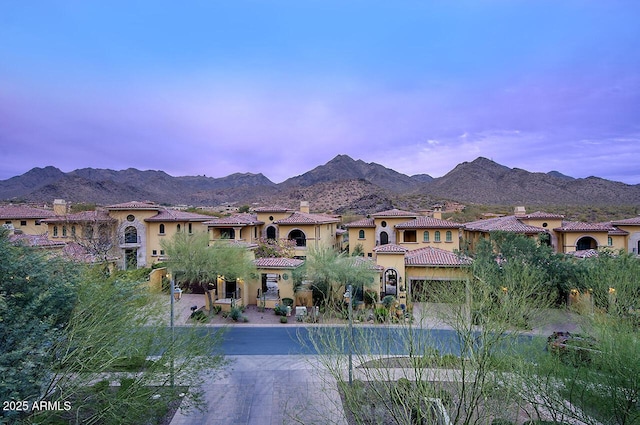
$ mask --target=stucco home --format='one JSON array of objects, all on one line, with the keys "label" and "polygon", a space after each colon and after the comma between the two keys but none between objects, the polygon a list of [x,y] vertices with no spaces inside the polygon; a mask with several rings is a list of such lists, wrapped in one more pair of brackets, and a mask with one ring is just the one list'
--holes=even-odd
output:
[{"label": "stucco home", "polygon": [[620,230],[626,232],[623,244],[626,251],[640,256],[640,215],[635,217],[621,220],[615,220],[610,223]]},{"label": "stucco home", "polygon": [[42,220],[57,216],[53,210],[41,208],[36,208],[24,205],[10,205],[0,205],[0,224],[12,233],[34,235],[40,235],[47,232],[47,226],[42,224]]},{"label": "stucco home", "polygon": [[336,249],[340,249],[341,243],[341,232],[337,232],[340,221],[338,217],[321,214],[310,213],[308,202],[302,201],[300,205],[300,211],[293,211],[289,209],[277,207],[265,207],[256,209],[257,219],[264,223],[260,233],[264,239],[287,239],[295,242],[295,258],[305,258],[309,249],[330,247]]}]

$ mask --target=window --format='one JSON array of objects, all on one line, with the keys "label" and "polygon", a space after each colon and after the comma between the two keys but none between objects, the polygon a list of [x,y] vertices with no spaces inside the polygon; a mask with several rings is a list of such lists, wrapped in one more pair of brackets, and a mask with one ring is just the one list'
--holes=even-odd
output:
[{"label": "window", "polygon": [[177,232],[180,232],[181,230],[181,225],[179,224],[177,224]]},{"label": "window", "polygon": [[132,222],[135,220],[135,216],[131,214],[129,214],[126,218],[127,221]]},{"label": "window", "polygon": [[57,237],[58,235],[58,228],[59,227],[55,226],[53,228],[53,237]]},{"label": "window", "polygon": [[365,231],[363,230],[359,230],[358,238],[360,239],[364,239],[365,237]]},{"label": "window", "polygon": [[62,236],[65,237],[67,236],[67,228],[68,227],[64,226],[62,228]]},{"label": "window", "polygon": [[137,230],[136,228],[132,226],[128,226],[125,230],[125,243],[137,243]]},{"label": "window", "polygon": [[613,245],[613,241],[612,237],[608,237],[608,246],[612,246]]},{"label": "window", "polygon": [[25,226],[27,225],[27,221],[26,220],[22,220],[20,223],[21,226]]},{"label": "window", "polygon": [[235,239],[235,230],[232,228],[221,228],[220,231],[221,239]]},{"label": "window", "polygon": [[430,240],[429,233],[428,231],[424,231],[423,234],[423,242],[429,242]]},{"label": "window", "polygon": [[446,241],[447,242],[452,242],[452,232],[450,231],[446,231],[446,237],[445,235]]},{"label": "window", "polygon": [[153,249],[155,250],[152,250],[152,254],[153,256],[157,256],[157,250]]},{"label": "window", "polygon": [[41,221],[39,220],[35,220],[35,225],[37,225],[37,226],[41,225]]},{"label": "window", "polygon": [[417,237],[416,230],[405,230],[404,233],[404,242],[417,242]]},{"label": "window", "polygon": [[275,240],[276,238],[276,229],[274,226],[270,226],[268,227],[267,228],[266,235],[267,239],[270,239]]},{"label": "window", "polygon": [[381,227],[385,227],[387,226],[387,222],[386,221],[382,221],[381,223]]},{"label": "window", "polygon": [[162,222],[159,226],[159,233],[161,234],[165,234],[165,226]]},{"label": "window", "polygon": [[165,251],[164,250],[160,250],[160,255],[164,255],[165,253]]},{"label": "window", "polygon": [[76,227],[74,224],[71,228],[71,236],[74,237],[76,236]]},{"label": "window", "polygon": [[434,238],[435,242],[441,242],[441,236],[440,231],[435,231],[434,236]]},{"label": "window", "polygon": [[189,234],[193,233],[192,224],[193,223],[188,223],[188,233],[191,233]]}]

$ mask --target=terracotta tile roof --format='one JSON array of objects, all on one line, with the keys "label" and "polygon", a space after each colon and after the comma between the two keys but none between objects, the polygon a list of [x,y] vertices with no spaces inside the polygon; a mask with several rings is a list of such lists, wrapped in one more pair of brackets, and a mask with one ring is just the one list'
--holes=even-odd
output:
[{"label": "terracotta tile roof", "polygon": [[376,227],[375,222],[373,218],[364,218],[359,220],[345,224],[344,226],[347,228],[363,228],[365,227],[370,228],[374,228]]},{"label": "terracotta tile roof", "polygon": [[[87,263],[99,263],[105,260],[99,256],[92,253],[84,247],[77,243],[73,242],[68,242],[65,246],[63,250],[63,255],[69,259],[75,261]],[[118,260],[118,257],[108,256],[106,260],[109,261],[114,261]]]},{"label": "terracotta tile roof", "polygon": [[396,208],[384,211],[372,214],[371,215],[371,216],[376,218],[391,217],[412,217],[414,218],[418,216],[418,214],[414,212],[410,212],[397,209],[394,209]]},{"label": "terracotta tile roof", "polygon": [[380,272],[384,270],[384,267],[377,264],[375,262],[372,258],[368,258],[360,256],[355,256],[357,257],[349,257],[353,262],[354,266],[358,267],[363,266],[367,267],[368,269],[373,270]]},{"label": "terracotta tile roof", "polygon": [[57,216],[43,220],[41,221],[44,223],[73,223],[94,222],[109,223],[116,222],[116,219],[110,217],[106,211],[102,210],[96,210],[94,211],[85,211],[77,213],[64,215],[65,216]]},{"label": "terracotta tile roof", "polygon": [[311,214],[299,212],[293,212],[289,217],[279,220],[274,221],[275,224],[299,225],[310,224],[318,224],[337,223],[340,221],[337,218],[319,214]]},{"label": "terracotta tile roof", "polygon": [[640,225],[640,216],[635,217],[621,220],[616,220],[611,222],[612,225]]},{"label": "terracotta tile roof", "polygon": [[292,209],[275,205],[277,206],[265,207],[259,207],[254,209],[255,212],[272,212],[276,213],[281,212],[293,212],[294,210]]},{"label": "terracotta tile roof", "polygon": [[598,223],[576,222],[563,222],[561,227],[553,229],[554,231],[561,232],[607,232],[616,230],[617,229],[608,223]]},{"label": "terracotta tile roof", "polygon": [[408,229],[431,228],[455,228],[457,229],[462,227],[462,224],[451,221],[444,220],[431,217],[422,216],[415,219],[395,225],[395,228],[400,229]]},{"label": "terracotta tile roof", "polygon": [[61,241],[57,241],[48,239],[47,233],[39,235],[19,234],[13,234],[9,236],[10,242],[16,245],[21,245],[29,247],[42,248],[48,248],[65,247],[65,242]]},{"label": "terracotta tile roof", "polygon": [[0,219],[42,219],[56,216],[54,212],[50,210],[35,208],[23,205],[7,205],[3,206],[0,206]]},{"label": "terracotta tile roof", "polygon": [[466,223],[462,226],[465,230],[485,232],[498,231],[503,231],[527,234],[535,234],[546,231],[545,229],[524,224],[515,216],[506,216],[502,217],[498,217]]},{"label": "terracotta tile roof", "polygon": [[580,258],[585,258],[596,257],[600,254],[597,250],[593,249],[587,249],[589,250],[585,250],[573,251],[566,254],[571,255]]},{"label": "terracotta tile roof", "polygon": [[523,215],[522,217],[528,219],[560,219],[564,218],[564,215],[557,214],[544,212],[540,211],[536,211],[536,212],[528,214]]},{"label": "terracotta tile roof", "polygon": [[409,250],[401,246],[394,244],[383,244],[385,245],[380,245],[374,248],[374,252],[379,253],[384,253],[401,254],[405,253]]},{"label": "terracotta tile roof", "polygon": [[259,221],[255,215],[247,213],[240,213],[225,217],[210,219],[203,224],[214,227],[217,226],[228,226],[233,225],[237,226],[260,225],[265,223],[263,221]]},{"label": "terracotta tile roof", "polygon": [[405,254],[405,265],[410,266],[459,266],[471,264],[471,260],[467,257],[458,255],[452,252],[432,247],[426,247],[410,251]]},{"label": "terracotta tile roof", "polygon": [[146,219],[143,221],[150,222],[204,222],[211,219],[211,216],[177,210],[169,209],[161,209],[158,214],[152,217]]},{"label": "terracotta tile roof", "polygon": [[347,231],[343,229],[338,228],[337,230],[336,228],[336,235],[343,235],[348,232]]},{"label": "terracotta tile roof", "polygon": [[629,235],[629,232],[623,230],[618,228],[614,228],[614,230],[612,230],[608,231],[608,234],[614,236],[624,236]]},{"label": "terracotta tile roof", "polygon": [[272,258],[258,258],[254,260],[255,266],[259,268],[296,268],[302,265],[305,261],[298,259],[284,258],[282,257]]},{"label": "terracotta tile roof", "polygon": [[106,207],[106,209],[111,210],[158,210],[162,208],[158,205],[149,201],[131,201],[129,202],[111,205]]}]

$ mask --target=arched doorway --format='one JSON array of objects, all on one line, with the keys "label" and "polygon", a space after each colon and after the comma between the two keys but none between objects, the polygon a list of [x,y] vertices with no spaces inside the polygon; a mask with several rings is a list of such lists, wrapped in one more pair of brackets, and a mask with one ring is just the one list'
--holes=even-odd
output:
[{"label": "arched doorway", "polygon": [[292,230],[289,234],[288,239],[290,240],[294,240],[296,244],[296,246],[301,247],[305,247],[306,245],[306,235],[301,230],[297,229],[296,230]]},{"label": "arched doorway", "polygon": [[576,250],[579,251],[593,249],[597,249],[598,245],[596,240],[591,237],[587,236],[586,236],[579,239],[576,244]]},{"label": "arched doorway", "polygon": [[268,239],[275,240],[276,238],[276,228],[273,226],[268,226],[266,230],[266,238]]},{"label": "arched doorway", "polygon": [[398,275],[396,269],[386,269],[384,276],[384,296],[388,295],[392,295],[397,297],[398,288],[397,283],[398,285]]},{"label": "arched doorway", "polygon": [[387,232],[386,231],[382,231],[380,234],[380,244],[383,245],[388,244],[389,242],[389,237]]}]

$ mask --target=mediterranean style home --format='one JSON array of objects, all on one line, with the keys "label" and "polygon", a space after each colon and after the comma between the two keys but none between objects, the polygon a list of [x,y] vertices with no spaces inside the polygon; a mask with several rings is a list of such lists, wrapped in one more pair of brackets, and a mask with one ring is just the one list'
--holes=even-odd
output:
[{"label": "mediterranean style home", "polygon": [[[621,250],[638,255],[640,251],[640,216],[606,223],[567,222],[562,215],[542,212],[527,213],[524,207],[516,207],[513,215],[489,218],[462,224],[443,219],[439,206],[425,214],[394,209],[373,213],[362,219],[343,224],[340,217],[310,212],[309,202],[301,202],[299,211],[276,206],[255,208],[251,213],[236,213],[219,218],[172,209],[150,202],[135,201],[113,205],[91,211],[69,214],[65,201],[56,200],[51,208],[35,208],[18,205],[0,206],[0,221],[10,233],[13,241],[91,262],[109,262],[121,269],[147,267],[167,259],[161,242],[180,232],[192,233],[207,232],[211,245],[222,240],[245,247],[254,260],[256,271],[251,277],[230,282],[220,278],[216,287],[214,302],[224,308],[236,302],[271,307],[289,297],[297,305],[312,306],[310,291],[303,286],[294,290],[293,273],[301,267],[310,249],[319,248],[348,249],[349,254],[362,256],[377,273],[373,285],[380,299],[388,295],[396,297],[400,304],[409,305],[416,300],[428,299],[430,287],[434,285],[459,285],[467,280],[466,267],[472,260],[461,252],[472,254],[480,239],[495,231],[513,232],[537,239],[541,243],[549,244],[556,252],[582,256],[591,255],[601,249]],[[269,240],[288,240],[292,250],[290,258],[255,258],[255,250],[262,241]]]}]

